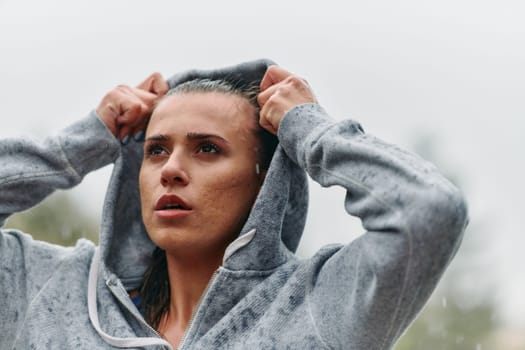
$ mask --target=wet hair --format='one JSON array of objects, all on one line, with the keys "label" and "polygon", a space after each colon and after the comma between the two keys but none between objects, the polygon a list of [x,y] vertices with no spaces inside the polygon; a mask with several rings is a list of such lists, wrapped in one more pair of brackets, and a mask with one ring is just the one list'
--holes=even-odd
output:
[{"label": "wet hair", "polygon": [[[259,124],[259,114],[260,108],[257,101],[257,95],[259,91],[259,82],[251,83],[235,82],[223,80],[195,79],[183,83],[176,86],[167,93],[165,98],[170,95],[177,94],[200,93],[211,93],[215,92],[240,96],[247,99],[254,108],[254,113],[253,117],[256,125],[254,129],[255,135],[260,144],[259,150],[259,169],[263,171],[267,170],[269,166],[277,145],[278,141],[277,137],[261,127]],[[144,275],[142,285],[139,292],[141,302],[139,306],[147,323],[151,325],[154,329],[158,329],[163,316],[169,309],[170,301],[170,287],[168,275],[167,263],[165,251],[158,247],[156,247],[153,253],[148,267]]]}]

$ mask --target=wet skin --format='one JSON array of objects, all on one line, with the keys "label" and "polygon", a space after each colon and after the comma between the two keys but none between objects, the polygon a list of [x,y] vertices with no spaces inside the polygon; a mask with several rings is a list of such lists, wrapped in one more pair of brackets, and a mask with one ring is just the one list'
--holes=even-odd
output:
[{"label": "wet skin", "polygon": [[147,129],[144,156],[139,178],[143,220],[149,235],[155,244],[170,253],[180,257],[202,255],[222,256],[226,246],[236,238],[250,211],[262,183],[263,174],[258,173],[258,142],[254,132],[256,125],[255,109],[247,100],[240,96],[215,92],[198,92],[171,95],[164,98],[153,112]]}]

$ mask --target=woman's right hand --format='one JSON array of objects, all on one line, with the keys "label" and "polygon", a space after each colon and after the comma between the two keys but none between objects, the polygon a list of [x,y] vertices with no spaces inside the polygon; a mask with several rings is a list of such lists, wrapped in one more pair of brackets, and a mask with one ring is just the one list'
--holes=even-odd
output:
[{"label": "woman's right hand", "polygon": [[149,117],[157,101],[168,91],[169,87],[163,78],[160,73],[154,73],[136,87],[124,85],[120,85],[106,94],[96,110],[101,119],[112,133],[124,144],[128,142],[131,136],[139,139],[143,134]]}]

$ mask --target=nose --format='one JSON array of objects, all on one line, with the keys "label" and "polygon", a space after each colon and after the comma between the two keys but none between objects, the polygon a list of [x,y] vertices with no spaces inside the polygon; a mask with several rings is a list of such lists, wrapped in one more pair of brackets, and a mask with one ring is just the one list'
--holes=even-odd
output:
[{"label": "nose", "polygon": [[174,152],[170,156],[162,168],[161,175],[161,182],[162,186],[182,185],[183,187],[189,183],[189,177],[187,173],[184,169],[182,157]]}]

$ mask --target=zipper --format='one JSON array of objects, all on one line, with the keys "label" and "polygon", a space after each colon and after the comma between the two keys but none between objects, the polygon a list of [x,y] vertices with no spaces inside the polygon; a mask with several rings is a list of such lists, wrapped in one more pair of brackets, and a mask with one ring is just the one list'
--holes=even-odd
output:
[{"label": "zipper", "polygon": [[191,329],[194,323],[195,318],[198,311],[203,301],[207,295],[209,290],[211,286],[214,282],[221,268],[220,266],[213,274],[208,283],[205,289],[192,313],[192,315],[182,339],[178,346],[176,350],[181,350],[183,349],[186,342]]},{"label": "zipper", "polygon": [[[155,334],[158,338],[163,339],[165,340],[159,333],[146,322],[145,321],[143,318],[139,318],[135,317],[136,320],[137,318],[139,322],[143,324],[146,328]],[[121,301],[121,305],[123,305],[132,315],[137,311],[134,309],[132,310],[127,304],[127,303]],[[121,288],[118,288],[125,291],[122,286],[118,286]],[[161,345],[163,349],[166,349],[166,346]],[[126,294],[128,293],[126,292],[125,292]],[[174,348],[172,347],[171,347],[172,349]]]},{"label": "zipper", "polygon": [[[142,318],[141,319],[140,317],[139,322],[146,326],[146,328],[153,332],[156,335],[160,338],[163,339],[161,335]],[[124,303],[125,308],[130,312],[132,313],[136,310],[132,310],[125,304]]]}]

